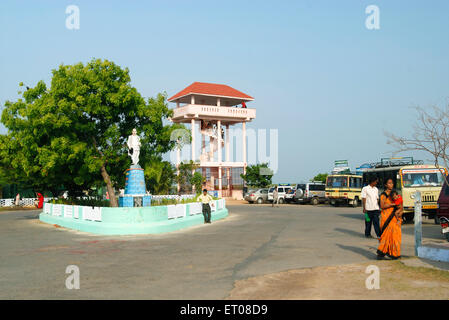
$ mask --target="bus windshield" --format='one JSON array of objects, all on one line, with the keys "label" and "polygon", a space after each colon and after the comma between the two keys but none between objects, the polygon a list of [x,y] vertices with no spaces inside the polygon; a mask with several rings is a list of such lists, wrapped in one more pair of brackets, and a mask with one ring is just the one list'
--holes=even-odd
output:
[{"label": "bus windshield", "polygon": [[409,170],[403,170],[402,175],[403,187],[441,187],[444,181],[443,175],[441,173],[438,169],[434,169],[420,170],[411,169]]},{"label": "bus windshield", "polygon": [[336,187],[334,188],[341,187],[347,187],[347,181],[348,181],[347,177],[343,176],[331,176],[327,178],[327,182],[326,186],[329,187]]}]

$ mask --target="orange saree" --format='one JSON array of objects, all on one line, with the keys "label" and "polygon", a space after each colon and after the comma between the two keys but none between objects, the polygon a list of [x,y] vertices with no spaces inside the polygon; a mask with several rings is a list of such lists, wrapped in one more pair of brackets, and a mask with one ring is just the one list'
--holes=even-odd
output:
[{"label": "orange saree", "polygon": [[[377,252],[378,256],[384,256],[386,255],[392,258],[399,258],[401,254],[401,242],[402,238],[401,231],[401,219],[399,219],[394,216],[384,230],[384,225],[387,221],[392,213],[393,215],[394,207],[386,209],[381,210],[381,216],[380,227],[383,232],[379,240],[380,243]],[[381,197],[381,202],[383,199],[387,205],[393,203],[384,193]]]}]

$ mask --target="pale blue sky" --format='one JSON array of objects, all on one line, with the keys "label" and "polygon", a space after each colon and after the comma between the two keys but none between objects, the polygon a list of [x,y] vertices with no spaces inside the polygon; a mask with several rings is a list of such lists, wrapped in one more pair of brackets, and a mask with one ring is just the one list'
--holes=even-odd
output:
[{"label": "pale blue sky", "polygon": [[[279,169],[274,182],[309,180],[315,173],[330,171],[335,159],[348,159],[352,167],[388,156],[391,149],[382,131],[387,130],[406,135],[410,133],[414,117],[409,108],[415,105],[428,106],[435,104],[442,106],[448,103],[449,47],[449,1],[443,1],[298,1],[196,1],[7,1],[0,3],[1,60],[0,103],[17,98],[18,82],[34,86],[38,80],[50,81],[50,70],[62,63],[86,62],[93,58],[105,58],[130,69],[133,85],[146,97],[165,90],[170,96],[195,81],[226,83],[256,98],[248,107],[257,107],[257,119],[249,125],[254,128],[279,129]],[[80,30],[68,30],[65,26],[65,7],[71,3],[80,7]],[[370,3],[380,7],[380,30],[365,29],[365,9]]]}]

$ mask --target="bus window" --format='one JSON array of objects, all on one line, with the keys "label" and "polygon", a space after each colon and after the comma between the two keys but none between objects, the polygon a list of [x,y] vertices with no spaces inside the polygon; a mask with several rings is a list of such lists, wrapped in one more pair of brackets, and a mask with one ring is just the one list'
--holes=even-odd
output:
[{"label": "bus window", "polygon": [[350,180],[350,188],[361,188],[361,178],[355,177],[351,177]]},{"label": "bus window", "polygon": [[442,186],[444,179],[440,172],[438,172],[435,170],[421,170],[421,172],[415,172],[419,170],[415,170],[414,172],[407,172],[403,173],[403,186],[406,187],[437,186],[437,187]]},{"label": "bus window", "polygon": [[328,177],[327,182],[327,186],[330,187],[338,188],[339,187],[346,187],[347,185],[347,177],[341,176],[331,176],[333,177]]}]

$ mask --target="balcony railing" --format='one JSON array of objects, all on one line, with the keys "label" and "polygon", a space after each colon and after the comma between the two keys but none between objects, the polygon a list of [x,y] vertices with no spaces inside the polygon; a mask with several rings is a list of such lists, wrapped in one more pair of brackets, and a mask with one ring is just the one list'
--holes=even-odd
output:
[{"label": "balcony railing", "polygon": [[176,120],[181,119],[188,117],[189,118],[194,117],[194,118],[203,116],[210,117],[224,118],[235,119],[250,120],[256,117],[256,108],[243,108],[223,106],[197,105],[188,104],[183,106],[173,109],[174,114],[172,119]]}]

